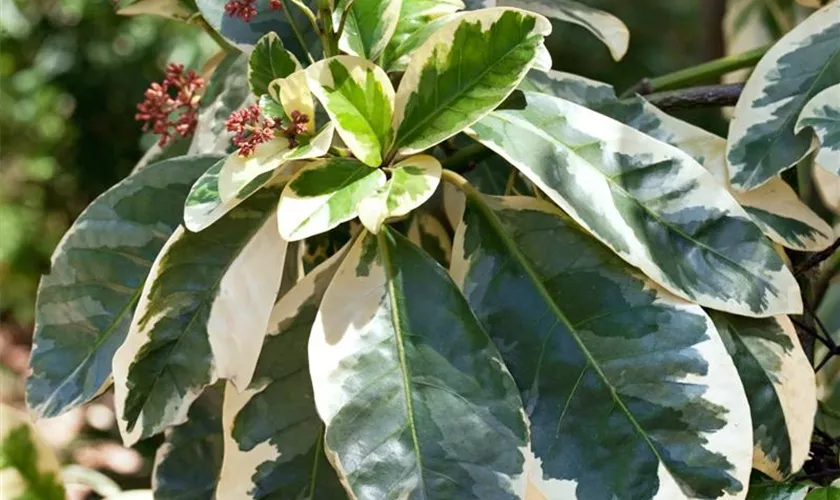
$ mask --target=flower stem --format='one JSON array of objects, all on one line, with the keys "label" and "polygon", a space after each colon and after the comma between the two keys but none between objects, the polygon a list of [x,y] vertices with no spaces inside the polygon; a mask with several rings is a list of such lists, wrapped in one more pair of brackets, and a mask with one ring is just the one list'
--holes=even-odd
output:
[{"label": "flower stem", "polygon": [[695,85],[706,82],[711,79],[731,72],[740,69],[754,66],[772,46],[768,45],[739,54],[732,55],[710,61],[688,68],[650,79],[644,79],[624,93],[621,97],[628,97],[634,93],[647,94],[658,91],[677,89]]}]

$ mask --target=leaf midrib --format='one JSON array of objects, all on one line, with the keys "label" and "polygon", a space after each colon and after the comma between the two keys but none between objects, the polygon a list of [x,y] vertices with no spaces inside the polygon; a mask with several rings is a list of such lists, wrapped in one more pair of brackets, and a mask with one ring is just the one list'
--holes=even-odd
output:
[{"label": "leaf midrib", "polygon": [[[724,255],[720,254],[717,250],[691,237],[678,228],[671,225],[624,189],[621,185],[616,183],[612,177],[606,175],[584,158],[579,155],[574,147],[568,146],[560,140],[544,132],[524,119],[516,118],[515,121],[520,121],[539,135],[569,151],[572,155],[600,175],[615,189],[626,195],[628,199],[632,200],[654,219],[658,221],[666,228],[699,247],[717,256],[756,279],[767,285],[771,290],[776,288],[772,283]],[[494,112],[493,116],[509,123],[514,123],[513,117]],[[662,269],[660,265],[652,260],[658,269]],[[746,221],[751,222],[748,214]]]},{"label": "leaf midrib", "polygon": [[637,420],[624,403],[592,354],[580,339],[575,328],[558,306],[547,290],[528,260],[504,230],[502,222],[485,202],[480,193],[474,190],[471,186],[467,185],[464,190],[466,197],[474,202],[513,258],[519,265],[559,320],[562,321],[588,362],[587,366],[591,366],[602,380],[609,390],[614,401],[620,407],[630,423],[646,442],[655,456],[663,467],[671,472],[663,458]]}]

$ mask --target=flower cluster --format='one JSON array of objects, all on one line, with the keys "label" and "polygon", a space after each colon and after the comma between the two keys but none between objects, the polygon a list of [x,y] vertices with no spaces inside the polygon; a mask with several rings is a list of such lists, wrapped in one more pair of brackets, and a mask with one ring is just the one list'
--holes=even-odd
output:
[{"label": "flower cluster", "polygon": [[135,119],[139,121],[144,121],[143,130],[147,132],[150,128],[154,133],[160,136],[159,145],[164,147],[176,134],[185,137],[192,135],[197,125],[197,113],[201,96],[199,92],[205,85],[204,79],[198,76],[193,70],[185,71],[184,66],[179,64],[168,64],[165,79],[160,83],[154,82],[144,93],[145,100],[138,104]]},{"label": "flower cluster", "polygon": [[291,113],[291,123],[286,127],[280,119],[276,120],[262,115],[261,110],[255,103],[248,107],[232,113],[226,122],[226,130],[234,133],[233,143],[239,150],[239,155],[246,158],[252,154],[257,146],[271,140],[279,135],[287,139],[290,147],[294,147],[298,144],[297,136],[305,133],[309,117],[296,110]]},{"label": "flower cluster", "polygon": [[[224,6],[226,14],[231,17],[238,18],[247,23],[258,14],[255,4],[257,0],[229,0]],[[282,0],[269,0],[268,7],[272,10],[282,10],[283,8]]]}]

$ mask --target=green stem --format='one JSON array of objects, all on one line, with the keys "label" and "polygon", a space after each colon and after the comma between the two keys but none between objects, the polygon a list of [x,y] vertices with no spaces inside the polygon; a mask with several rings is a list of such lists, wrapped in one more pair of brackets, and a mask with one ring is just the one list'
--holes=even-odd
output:
[{"label": "green stem", "polygon": [[481,144],[477,142],[464,147],[457,151],[442,162],[443,168],[456,172],[463,172],[471,163],[480,161],[492,155],[492,151]]},{"label": "green stem", "polygon": [[733,55],[710,61],[688,68],[650,79],[646,79],[624,93],[621,97],[627,97],[636,92],[646,94],[657,91],[677,89],[699,84],[736,70],[754,66],[761,59],[771,46],[767,45],[739,54]]},{"label": "green stem", "polygon": [[192,21],[194,22],[202,27],[202,28],[220,48],[226,52],[230,52],[236,49],[214,29],[209,24],[200,14]]},{"label": "green stem", "polygon": [[293,17],[290,13],[288,5],[286,0],[280,0],[283,6],[283,10],[292,28],[294,33],[311,64],[314,64],[315,60],[307,48],[305,40],[302,35]]}]

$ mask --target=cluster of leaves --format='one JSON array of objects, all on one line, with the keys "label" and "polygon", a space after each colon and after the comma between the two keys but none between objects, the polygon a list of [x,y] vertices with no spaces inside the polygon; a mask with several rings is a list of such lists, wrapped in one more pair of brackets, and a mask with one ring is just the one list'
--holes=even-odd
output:
[{"label": "cluster of leaves", "polygon": [[402,0],[290,1],[279,11],[257,0],[254,15],[231,17],[222,0],[197,0],[197,13],[230,44],[201,98],[189,154],[175,157],[159,149],[85,210],[60,244],[40,288],[28,403],[41,416],[53,416],[85,403],[113,384],[119,427],[126,446],[165,431],[153,481],[156,497],[281,498],[744,498],[753,468],[779,482],[798,472],[807,458],[818,398],[815,374],[787,315],[803,312],[802,294],[780,248],[823,251],[837,239],[833,228],[808,208],[780,175],[809,156],[835,176],[839,138],[840,1],[820,8],[767,52],[747,83],[727,140],[667,115],[638,96],[619,100],[611,86],[554,70],[544,43],[552,24],[541,13],[586,27],[619,59],[627,49],[627,31],[618,19],[570,0],[485,2]]}]

